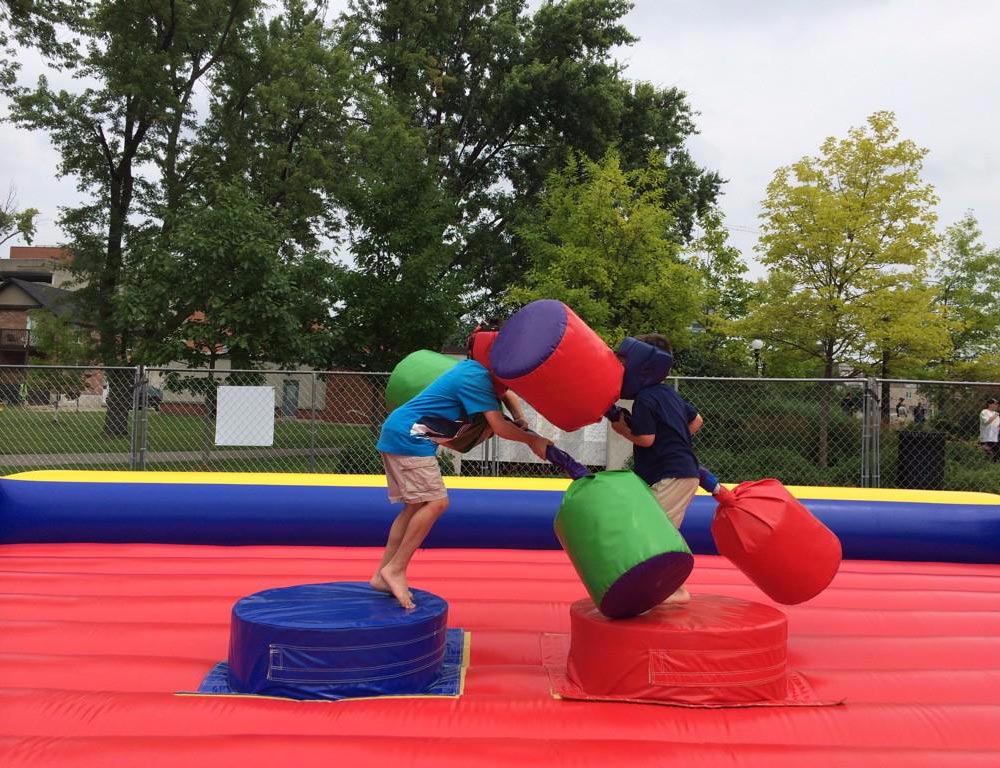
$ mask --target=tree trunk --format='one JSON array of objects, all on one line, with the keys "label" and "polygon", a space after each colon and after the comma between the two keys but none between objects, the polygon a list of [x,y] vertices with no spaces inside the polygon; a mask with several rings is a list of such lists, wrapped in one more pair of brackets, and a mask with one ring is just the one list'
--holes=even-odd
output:
[{"label": "tree trunk", "polygon": [[108,389],[103,434],[110,438],[120,438],[128,435],[128,416],[134,397],[132,386],[134,380],[130,372],[112,368],[119,364],[117,342],[117,331],[114,314],[114,298],[121,266],[124,213],[120,208],[121,199],[119,185],[112,183],[112,202],[105,264],[99,279],[99,289],[100,303],[98,313],[99,344],[102,362],[107,366],[105,373]]},{"label": "tree trunk", "polygon": [[129,432],[129,413],[132,408],[134,399],[134,373],[131,369],[115,368],[105,368],[105,379],[108,386],[103,434],[108,438],[121,438],[127,436]]},{"label": "tree trunk", "polygon": [[[112,176],[109,183],[110,202],[107,246],[104,264],[98,280],[99,304],[97,322],[100,337],[98,349],[104,366],[114,366],[120,364],[119,345],[126,342],[120,335],[115,316],[114,302],[121,271],[123,258],[122,244],[132,193],[131,156],[126,154]],[[119,438],[128,435],[128,416],[134,396],[133,387],[134,379],[129,371],[106,371],[108,393],[103,433],[109,438]]]}]

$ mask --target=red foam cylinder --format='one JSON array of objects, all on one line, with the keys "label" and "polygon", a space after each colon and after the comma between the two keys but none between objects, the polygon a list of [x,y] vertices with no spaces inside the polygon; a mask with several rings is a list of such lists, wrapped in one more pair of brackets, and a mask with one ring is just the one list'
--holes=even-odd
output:
[{"label": "red foam cylinder", "polygon": [[571,636],[566,678],[588,696],[618,700],[717,705],[783,701],[787,696],[787,617],[775,607],[729,597],[695,594],[686,606],[662,604],[637,617],[616,620],[605,618],[589,599],[579,600],[571,606]]},{"label": "red foam cylinder", "polygon": [[827,587],[837,573],[842,557],[841,543],[835,534],[823,524],[775,478],[739,484],[732,492],[724,488],[715,496],[720,501],[711,525],[711,532],[719,553],[729,559],[763,591],[776,602],[789,605],[800,603],[815,597]]},{"label": "red foam cylinder", "polygon": [[563,430],[572,431],[599,421],[603,415],[619,398],[624,370],[616,355],[598,335],[564,303],[553,300],[539,300],[526,305],[505,322],[490,350],[490,369],[497,378],[526,401],[551,423]]}]

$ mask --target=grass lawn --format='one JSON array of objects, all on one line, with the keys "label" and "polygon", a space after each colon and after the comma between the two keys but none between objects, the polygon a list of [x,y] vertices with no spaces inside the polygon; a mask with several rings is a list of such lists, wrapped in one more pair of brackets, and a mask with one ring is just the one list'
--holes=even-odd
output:
[{"label": "grass lawn", "polygon": [[[130,437],[108,438],[103,434],[104,412],[76,412],[67,408],[57,412],[7,408],[0,412],[0,465],[3,455],[68,453],[77,454],[100,453],[123,453],[126,466],[130,447]],[[206,417],[165,414],[151,411],[148,415],[148,451],[197,451],[214,442],[214,421]],[[371,430],[364,426],[336,424],[317,420],[315,424],[315,445],[319,448],[334,448],[374,444]],[[313,425],[307,421],[279,421],[275,425],[274,448],[309,448],[313,443]],[[269,448],[259,448],[260,453],[266,453]],[[129,427],[131,432],[132,419],[130,414]]]}]

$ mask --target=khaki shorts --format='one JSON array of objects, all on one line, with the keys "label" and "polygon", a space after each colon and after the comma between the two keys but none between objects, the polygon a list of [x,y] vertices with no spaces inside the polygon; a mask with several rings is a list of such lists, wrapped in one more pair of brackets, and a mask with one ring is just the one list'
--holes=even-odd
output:
[{"label": "khaki shorts", "polygon": [[651,486],[651,490],[667,516],[677,529],[680,529],[687,508],[695,496],[699,483],[699,478],[666,478]]},{"label": "khaki shorts", "polygon": [[390,502],[396,503],[401,501],[407,504],[417,504],[447,498],[447,492],[445,488],[436,456],[420,457],[381,453],[386,476],[388,492]]}]

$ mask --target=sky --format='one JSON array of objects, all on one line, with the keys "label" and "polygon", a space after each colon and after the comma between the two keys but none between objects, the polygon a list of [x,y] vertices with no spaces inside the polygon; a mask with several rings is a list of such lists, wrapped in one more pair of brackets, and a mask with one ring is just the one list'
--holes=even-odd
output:
[{"label": "sky", "polygon": [[[640,42],[617,53],[628,77],[686,91],[699,132],[688,144],[695,160],[727,179],[720,203],[731,231],[731,242],[742,250],[755,277],[763,273],[753,260],[760,203],[775,169],[817,152],[826,136],[843,136],[877,110],[895,111],[902,136],[929,150],[922,177],[937,190],[940,229],[956,221],[969,209],[977,216],[988,246],[1000,246],[1000,65],[995,52],[1000,20],[1000,0],[638,0],[624,21]],[[42,211],[34,244],[58,244],[63,237],[56,223],[59,205],[72,205],[80,199],[73,178],[56,179],[58,158],[43,133],[28,133],[0,121],[0,194],[13,182],[21,207],[36,207]],[[25,52],[22,81],[31,81],[43,70],[35,55]]]}]

